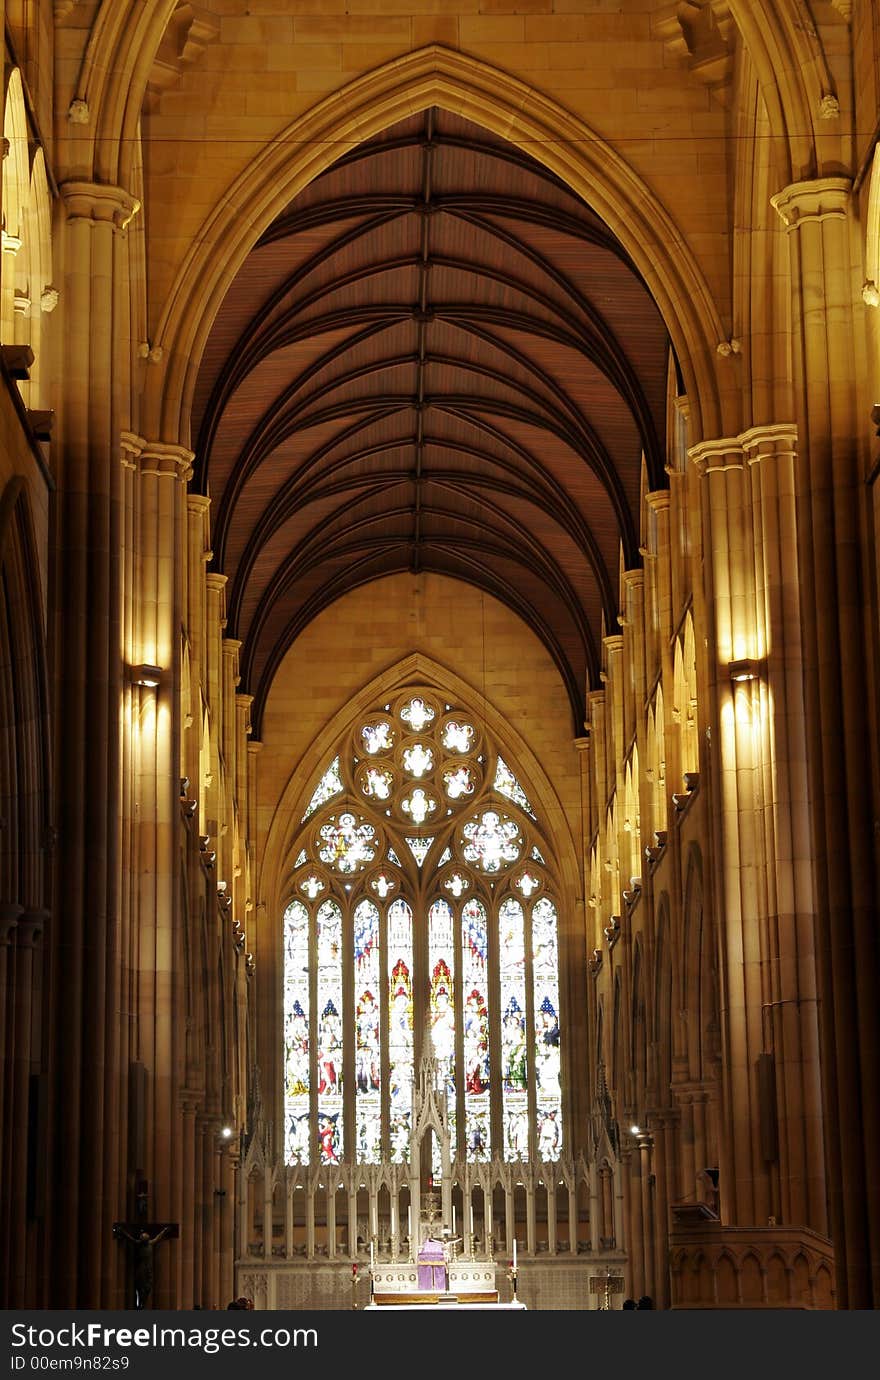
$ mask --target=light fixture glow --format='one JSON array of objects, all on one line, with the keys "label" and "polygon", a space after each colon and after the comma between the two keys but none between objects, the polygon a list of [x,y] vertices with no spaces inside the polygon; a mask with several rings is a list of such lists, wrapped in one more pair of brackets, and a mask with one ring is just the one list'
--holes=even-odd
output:
[{"label": "light fixture glow", "polygon": [[141,664],[131,667],[131,679],[133,683],[148,688],[157,688],[161,682],[162,668],[148,664]]},{"label": "light fixture glow", "polygon": [[758,679],[758,670],[755,662],[748,659],[743,659],[730,662],[728,669],[731,680],[736,683],[742,683]]}]

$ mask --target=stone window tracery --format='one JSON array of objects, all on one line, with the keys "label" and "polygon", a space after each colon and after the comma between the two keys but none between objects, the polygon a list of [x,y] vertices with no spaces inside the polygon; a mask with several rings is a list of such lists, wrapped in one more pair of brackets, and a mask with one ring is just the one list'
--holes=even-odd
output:
[{"label": "stone window tracery", "polygon": [[291,848],[290,900],[284,912],[284,1130],[286,1163],[403,1163],[410,1155],[413,1073],[430,1037],[439,1085],[446,1095],[454,1155],[469,1161],[559,1159],[563,1146],[557,887],[551,843],[516,772],[473,715],[420,688],[359,717],[318,778],[309,783],[300,829]]}]

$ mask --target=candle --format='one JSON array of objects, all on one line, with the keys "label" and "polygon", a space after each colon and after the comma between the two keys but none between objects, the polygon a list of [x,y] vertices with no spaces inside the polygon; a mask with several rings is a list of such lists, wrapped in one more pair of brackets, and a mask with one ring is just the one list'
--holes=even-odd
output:
[{"label": "candle", "polygon": [[470,1209],[470,1233],[473,1238],[474,1232],[474,1220],[473,1207],[471,1204]]},{"label": "candle", "polygon": [[371,1238],[370,1245],[370,1265],[372,1270],[374,1263],[374,1243]]},{"label": "candle", "polygon": [[517,1245],[516,1238],[514,1238],[513,1243],[513,1269],[516,1270],[517,1264]]},{"label": "candle", "polygon": [[411,1206],[408,1206],[408,1236],[411,1237],[412,1235],[412,1223]]},{"label": "candle", "polygon": [[454,1237],[456,1233],[456,1208],[453,1203],[452,1210],[452,1233]]}]

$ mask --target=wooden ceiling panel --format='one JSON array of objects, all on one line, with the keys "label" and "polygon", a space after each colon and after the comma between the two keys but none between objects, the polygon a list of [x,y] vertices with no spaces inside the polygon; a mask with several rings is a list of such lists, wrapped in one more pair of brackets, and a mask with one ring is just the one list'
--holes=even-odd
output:
[{"label": "wooden ceiling panel", "polygon": [[586,685],[596,682],[603,623],[614,620],[620,547],[628,564],[638,562],[638,508],[643,454],[652,486],[661,484],[669,343],[661,318],[627,256],[593,211],[534,159],[459,117],[431,110],[402,122],[370,142],[347,151],[276,220],[245,262],[220,309],[201,364],[193,420],[198,432],[196,483],[214,499],[214,563],[229,576],[230,626],[243,641],[242,684],[253,693],[256,731],[272,676],[291,641],[315,614],[353,586],[399,570],[437,570],[490,591],[526,619],[547,645],[569,690],[575,732],[581,728]]}]

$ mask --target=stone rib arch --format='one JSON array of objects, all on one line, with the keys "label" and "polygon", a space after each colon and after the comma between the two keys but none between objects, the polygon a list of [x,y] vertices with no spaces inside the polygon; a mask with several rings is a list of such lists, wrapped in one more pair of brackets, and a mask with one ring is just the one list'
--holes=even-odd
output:
[{"label": "stone rib arch", "polygon": [[672,217],[618,153],[585,124],[548,97],[515,78],[463,54],[433,44],[376,69],[333,94],[287,128],[253,160],[205,222],[179,272],[160,318],[156,337],[165,352],[162,369],[155,374],[147,406],[152,430],[177,438],[188,430],[193,390],[207,336],[226,291],[255,241],[292,199],[349,146],[355,146],[408,115],[435,106],[455,112],[532,153],[588,202],[622,243],[646,281],[670,331],[693,404],[694,435],[714,435],[723,426],[724,404],[716,377],[715,344],[724,335],[716,304]]}]

